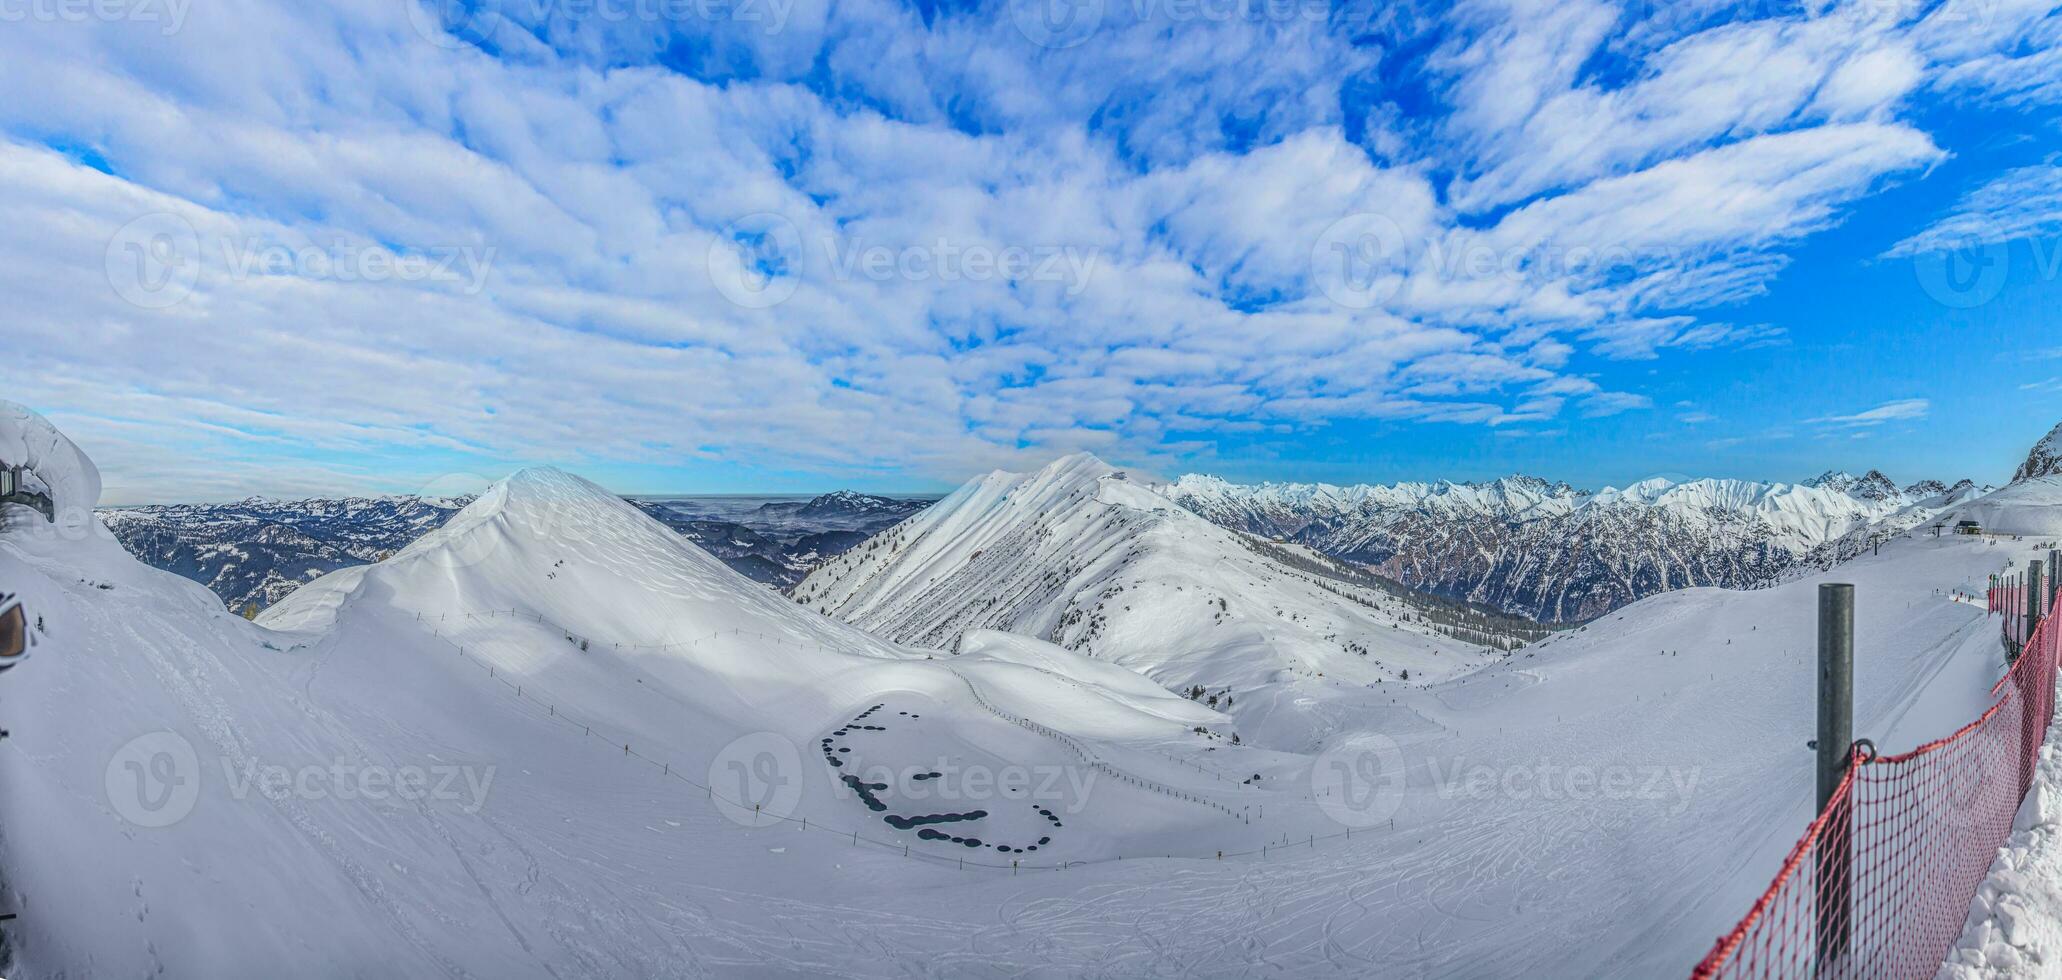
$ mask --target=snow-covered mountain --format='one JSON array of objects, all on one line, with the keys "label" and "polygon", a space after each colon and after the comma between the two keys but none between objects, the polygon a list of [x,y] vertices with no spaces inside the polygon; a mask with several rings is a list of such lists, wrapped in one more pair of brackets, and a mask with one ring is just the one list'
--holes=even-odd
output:
[{"label": "snow-covered mountain", "polygon": [[437,527],[472,499],[408,496],[324,498],[285,501],[254,497],[233,503],[137,506],[102,510],[99,516],[125,548],[149,565],[179,574],[209,587],[229,609],[267,608],[316,577],[342,568],[380,561]]},{"label": "snow-covered mountain", "polygon": [[1369,566],[1414,588],[1471,601],[1547,621],[1572,622],[1592,618],[1647,596],[1691,586],[1749,587],[1768,584],[1800,567],[1818,567],[1842,540],[1895,517],[1908,527],[1985,491],[1964,481],[1952,488],[1924,482],[1903,490],[1874,470],[1861,477],[1835,471],[1798,485],[1731,480],[1647,480],[1622,489],[1587,492],[1521,475],[1484,484],[1406,483],[1385,486],[1304,484],[1236,485],[1210,476],[1184,475],[1167,489],[1167,497],[1220,525],[1307,545],[1328,555]]},{"label": "snow-covered mountain", "polygon": [[1951,520],[1975,520],[1984,530],[1998,534],[2053,539],[2062,538],[2062,424],[2058,426],[2031,449],[2010,485],[1971,501],[1946,516]]},{"label": "snow-covered mountain", "polygon": [[2059,424],[2032,448],[2027,458],[2015,473],[2013,483],[2046,477],[2062,476],[2062,424]]},{"label": "snow-covered mountain", "polygon": [[[323,573],[382,560],[439,526],[473,497],[392,496],[278,500],[256,497],[229,503],[154,505],[102,509],[98,515],[126,548],[145,563],[205,584],[232,610],[269,607]],[[637,505],[748,577],[782,590],[793,585],[812,567],[926,504],[928,500],[884,497],[841,491],[806,500],[755,503],[743,513],[709,517],[686,499],[637,500]]]},{"label": "snow-covered mountain", "polygon": [[[1288,657],[1338,658],[1307,637],[1245,652],[1288,665],[1278,712],[1326,717],[1320,752],[1274,752],[1230,740],[1248,721],[1174,694],[1121,664],[1027,636],[972,630],[953,654],[893,644],[781,599],[593,484],[550,470],[512,476],[398,555],[323,577],[248,624],[196,584],[140,564],[103,534],[43,533],[33,511],[0,506],[0,579],[33,613],[35,653],[0,683],[0,912],[0,973],[16,980],[87,976],[405,976],[983,976],[1171,975],[1636,977],[1683,974],[1767,884],[1810,814],[1813,593],[1822,576],[1749,593],[1697,588],[1657,597],[1432,684],[1308,677]],[[1893,753],[1948,732],[1983,708],[2000,663],[1995,622],[1950,595],[2031,554],[2031,543],[1913,534],[1840,568],[1859,593],[1856,728]],[[1166,656],[1183,660],[1216,612],[1282,613],[1281,634],[1319,597],[1240,557],[1219,570],[1184,568],[1238,540],[1108,473],[1090,480],[1104,507],[1065,506],[974,542],[972,525],[1084,489],[1076,473],[984,481],[914,518],[951,549],[902,542],[905,558],[1030,545],[1067,534],[1140,540],[1146,580],[1113,598],[1154,594]],[[83,458],[46,439],[41,475],[91,501]],[[1407,622],[1384,657],[1439,659]],[[1228,579],[1241,590],[1208,604],[1191,583]],[[904,567],[905,582],[952,575],[942,562]]]},{"label": "snow-covered mountain", "polygon": [[142,565],[105,535],[0,534],[0,579],[35,612],[40,650],[0,688],[0,715],[13,731],[0,766],[0,908],[34,910],[6,928],[0,966],[12,978],[86,975],[264,977],[306,972],[391,976],[673,976],[692,963],[716,974],[849,972],[867,956],[838,942],[797,946],[776,920],[802,913],[812,933],[894,896],[960,883],[976,861],[1006,883],[1013,860],[1040,870],[1127,854],[1234,849],[1257,837],[1241,811],[1298,795],[1235,784],[1201,762],[1274,773],[1285,763],[1218,738],[1230,720],[1130,673],[1027,638],[975,635],[953,659],[890,644],[800,607],[739,575],[613,494],[557,470],[525,470],[493,486],[443,525],[385,560],[324,575],[247,624],[190,581]]},{"label": "snow-covered mountain", "polygon": [[[870,522],[885,518],[901,518],[922,509],[930,503],[928,499],[891,497],[841,490],[817,496],[793,508],[792,513],[797,517],[820,521],[844,521]],[[761,506],[760,513],[768,518],[780,517],[789,505],[770,503]]]},{"label": "snow-covered mountain", "polygon": [[1515,639],[1476,617],[1462,633],[1455,609],[1419,606],[1375,580],[1301,548],[1269,542],[1210,523],[1091,455],[1080,453],[1028,474],[994,472],[821,567],[791,592],[797,602],[899,642],[951,650],[970,630],[991,629],[1032,636],[1141,672],[1168,688],[1228,701],[1245,737],[1273,746],[1303,748],[1332,727],[1334,703],[1388,687],[1439,681],[1479,667]]}]

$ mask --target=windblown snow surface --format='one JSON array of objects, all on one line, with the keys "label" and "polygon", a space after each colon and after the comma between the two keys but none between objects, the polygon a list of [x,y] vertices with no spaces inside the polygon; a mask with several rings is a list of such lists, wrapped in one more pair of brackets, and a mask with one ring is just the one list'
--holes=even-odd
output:
[{"label": "windblown snow surface", "polygon": [[[327,575],[252,624],[227,614],[200,586],[138,564],[107,537],[14,529],[0,539],[0,580],[43,621],[37,656],[0,680],[0,906],[22,915],[8,925],[5,976],[29,977],[1222,976],[1651,976],[1683,973],[1764,886],[1810,812],[1814,579],[1749,594],[1700,589],[1658,597],[1471,673],[1454,664],[1429,686],[1383,682],[1379,704],[1356,678],[1306,679],[1353,694],[1356,716],[1318,698],[1324,755],[1230,745],[1232,722],[1117,664],[1023,636],[970,631],[955,655],[890,644],[765,592],[596,486],[556,471],[525,471],[494,487],[441,529],[385,563]],[[1972,714],[2000,668],[1994,623],[1945,591],[1974,588],[2018,553],[2009,545],[1929,535],[1900,540],[1839,570],[1861,593],[1857,728],[1891,750],[1943,733]],[[699,784],[743,792],[795,819],[776,822],[711,798]],[[1013,767],[1058,778],[998,788]]]}]

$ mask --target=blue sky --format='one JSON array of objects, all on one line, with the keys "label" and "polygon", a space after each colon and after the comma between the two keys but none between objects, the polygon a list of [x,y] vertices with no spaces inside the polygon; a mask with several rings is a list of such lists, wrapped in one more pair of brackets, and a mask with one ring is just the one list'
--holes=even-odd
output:
[{"label": "blue sky", "polygon": [[114,502],[464,488],[526,464],[554,462],[626,492],[925,490],[1080,449],[1163,474],[1197,470],[1242,480],[1480,479],[1520,471],[1595,487],[1662,475],[1800,479],[1827,468],[1881,468],[1896,478],[2001,480],[2062,413],[2061,19],[2046,1],[1620,4],[1582,0],[1370,5],[1216,0],[1013,0],[987,3],[767,0],[548,0],[304,2],[116,0],[0,7],[0,288],[10,297],[0,394],[45,412],[96,457]]}]

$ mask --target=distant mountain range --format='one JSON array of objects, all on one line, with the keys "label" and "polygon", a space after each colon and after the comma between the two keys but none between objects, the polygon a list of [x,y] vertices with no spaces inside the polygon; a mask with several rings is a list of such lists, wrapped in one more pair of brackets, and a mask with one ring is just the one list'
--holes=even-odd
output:
[{"label": "distant mountain range", "polygon": [[847,491],[837,491],[805,500],[773,500],[753,506],[738,506],[735,498],[726,498],[727,507],[716,507],[699,498],[638,499],[631,501],[648,514],[690,539],[746,577],[782,590],[791,588],[816,566],[929,505],[932,499],[887,497]]},{"label": "distant mountain range", "polygon": [[[230,609],[269,608],[305,583],[334,570],[381,561],[436,528],[474,499],[470,496],[446,498],[406,496],[323,498],[282,501],[255,497],[231,503],[162,505],[102,509],[98,514],[126,549],[145,563],[207,585]],[[751,579],[782,589],[796,583],[812,565],[839,553],[926,504],[928,500],[891,498],[842,491],[804,500],[723,498],[727,506],[712,507],[693,497],[632,501]]]},{"label": "distant mountain range", "polygon": [[231,609],[240,611],[249,604],[266,609],[305,583],[336,569],[380,561],[443,523],[474,498],[396,497],[284,500],[254,498],[231,503],[162,505],[104,509],[98,514],[123,546],[142,562],[204,584]]},{"label": "distant mountain range", "polygon": [[[1902,486],[1878,470],[1858,476],[1835,470],[1798,483],[1655,479],[1595,492],[1523,475],[1482,483],[1313,484],[1271,483],[1244,485],[1193,473],[1166,484],[1130,483],[1161,501],[1231,530],[1308,550],[1306,557],[1334,560],[1354,575],[1375,575],[1424,600],[1432,596],[1549,624],[1583,622],[1650,595],[1692,586],[1761,587],[1853,557],[1885,535],[1911,530],[1993,491],[1970,481],[1923,480]],[[206,584],[232,609],[269,606],[323,572],[381,560],[438,526],[471,498],[390,497],[275,501],[256,498],[233,503],[120,508],[100,512],[119,540],[145,562]],[[932,500],[837,491],[814,497],[644,497],[630,502],[748,577],[781,591],[795,590],[811,572],[928,507]],[[2062,475],[2062,426],[2033,448],[2014,483]],[[935,643],[959,626],[946,616],[902,639]]]},{"label": "distant mountain range", "polygon": [[1593,492],[1520,475],[1485,483],[1405,483],[1389,485],[1234,484],[1208,476],[1184,476],[1164,489],[1168,498],[1220,525],[1291,542],[1367,567],[1408,586],[1549,622],[1584,621],[1653,594],[1692,586],[1753,587],[1771,584],[1799,567],[1821,567],[1866,545],[1870,529],[1902,531],[1992,490],[1965,480],[1951,485],[1929,480],[1902,487],[1873,469],[1862,476],[1833,471],[1799,484],[1704,479],[1684,482],[1659,479]]}]

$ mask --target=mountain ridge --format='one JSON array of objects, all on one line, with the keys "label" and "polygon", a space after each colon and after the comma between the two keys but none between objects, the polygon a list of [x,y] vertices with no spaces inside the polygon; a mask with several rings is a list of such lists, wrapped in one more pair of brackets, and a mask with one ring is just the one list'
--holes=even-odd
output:
[{"label": "mountain ridge", "polygon": [[1985,492],[1965,479],[1951,488],[1929,480],[1902,491],[1879,470],[1860,477],[1834,470],[1798,484],[1710,478],[1679,481],[1661,477],[1591,492],[1520,476],[1480,484],[1406,483],[1383,485],[1264,484],[1244,486],[1208,476],[1186,475],[1167,485],[1167,497],[1219,525],[1309,546],[1321,553],[1369,567],[1406,585],[1549,622],[1580,622],[1660,592],[1701,584],[1742,588],[1770,584],[1796,568],[1840,551],[1834,543],[1909,511],[1923,519]]},{"label": "mountain ridge", "polygon": [[1327,573],[1324,559],[1208,522],[1122,470],[1086,453],[1062,457],[1035,472],[991,472],[814,571],[791,592],[797,603],[899,642],[951,650],[971,631],[994,630],[1026,635],[1139,671],[1167,688],[1230,696],[1227,708],[1248,738],[1273,747],[1307,746],[1325,730],[1330,714],[1389,685],[1423,684],[1479,668],[1518,644],[1494,622],[1445,609],[1425,609],[1370,577]]}]

